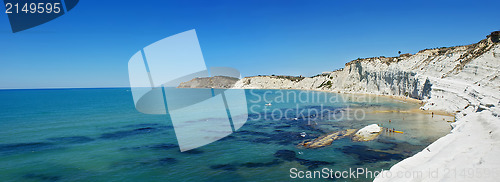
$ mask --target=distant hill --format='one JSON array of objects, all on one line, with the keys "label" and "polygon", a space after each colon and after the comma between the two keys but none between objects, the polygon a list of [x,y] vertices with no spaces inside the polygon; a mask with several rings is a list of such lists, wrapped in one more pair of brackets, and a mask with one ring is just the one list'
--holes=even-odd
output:
[{"label": "distant hill", "polygon": [[178,87],[176,88],[230,88],[239,80],[238,78],[222,76],[215,76],[213,77],[207,77],[195,78],[189,81],[180,83]]}]

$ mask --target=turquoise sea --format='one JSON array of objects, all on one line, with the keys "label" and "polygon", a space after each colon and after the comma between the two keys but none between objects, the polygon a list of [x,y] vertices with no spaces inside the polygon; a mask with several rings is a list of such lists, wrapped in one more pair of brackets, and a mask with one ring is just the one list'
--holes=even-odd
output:
[{"label": "turquoise sea", "polygon": [[[396,163],[422,150],[429,144],[448,133],[451,129],[448,121],[451,117],[398,111],[418,108],[418,104],[381,97],[292,90],[246,90],[249,111],[248,120],[243,127],[227,137],[202,147],[184,152],[180,152],[172,124],[165,115],[148,115],[136,111],[129,88],[114,88],[112,89],[54,89],[32,90],[0,90],[0,181],[274,181],[307,180],[293,178],[292,167],[298,171],[319,171],[326,168],[336,171],[344,171],[359,168],[374,171],[386,170]],[[334,141],[332,145],[314,149],[308,149],[296,146],[301,142],[312,139],[328,133],[348,129],[358,129],[373,123],[403,131],[404,134],[389,133],[383,132],[376,140],[365,142],[354,142],[348,137]],[[319,181],[369,181],[373,178],[362,175],[357,178],[323,179],[313,179]],[[311,100],[318,95],[328,100]],[[285,115],[279,113],[286,110],[292,110]],[[190,114],[196,116],[199,111],[194,110]],[[283,94],[294,97],[283,98]],[[271,101],[271,106],[264,105]]]}]

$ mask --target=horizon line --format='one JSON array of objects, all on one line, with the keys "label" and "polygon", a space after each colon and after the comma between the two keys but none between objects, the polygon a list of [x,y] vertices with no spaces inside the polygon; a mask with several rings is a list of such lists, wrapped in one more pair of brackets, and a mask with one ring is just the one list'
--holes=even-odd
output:
[{"label": "horizon line", "polygon": [[122,88],[132,88],[129,86],[117,86],[115,87],[50,87],[32,88],[0,88],[0,90],[55,90],[72,89],[105,89]]}]

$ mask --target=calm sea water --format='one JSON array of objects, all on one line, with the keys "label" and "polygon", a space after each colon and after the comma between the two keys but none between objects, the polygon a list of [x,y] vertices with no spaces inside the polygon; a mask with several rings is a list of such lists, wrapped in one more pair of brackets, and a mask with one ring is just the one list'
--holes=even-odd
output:
[{"label": "calm sea water", "polygon": [[[405,110],[417,108],[419,105],[378,97],[359,96],[309,91],[246,90],[249,102],[249,119],[245,125],[236,132],[223,139],[187,152],[180,152],[172,125],[165,115],[149,115],[136,112],[129,87],[116,89],[61,89],[39,90],[0,90],[0,181],[281,181],[298,180],[290,178],[290,169],[294,167],[298,171],[316,171],[328,168],[337,171],[345,171],[350,169],[363,168],[373,171],[385,169],[425,148],[429,144],[450,131],[450,125],[444,120],[451,120],[444,116],[394,112],[373,112],[379,110]],[[349,137],[334,141],[332,145],[316,149],[305,149],[296,146],[302,141],[312,139],[328,133],[348,129],[359,129],[374,122],[386,127],[404,131],[404,134],[383,133],[376,140],[367,142],[353,142]],[[373,179],[362,175],[357,179],[341,179],[341,181],[368,181]],[[311,100],[319,93],[330,100]],[[273,102],[273,106],[264,106],[268,101]],[[196,115],[198,111],[192,111],[191,115]]]}]

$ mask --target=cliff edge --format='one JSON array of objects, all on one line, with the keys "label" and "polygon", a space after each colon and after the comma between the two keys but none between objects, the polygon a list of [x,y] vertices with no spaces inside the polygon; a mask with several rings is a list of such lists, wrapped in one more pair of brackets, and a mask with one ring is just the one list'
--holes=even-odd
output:
[{"label": "cliff edge", "polygon": [[[455,114],[456,122],[452,124],[453,129],[450,133],[436,141],[419,153],[396,164],[391,169],[380,174],[374,181],[496,181],[496,175],[500,170],[500,94],[500,32],[496,31],[477,43],[469,45],[443,48],[426,49],[414,54],[403,54],[397,57],[377,57],[354,60],[345,64],[343,69],[322,74],[312,77],[266,76],[247,77],[236,82],[233,88],[256,89],[303,89],[344,93],[360,93],[409,97],[421,100],[425,103],[420,109],[427,110],[440,110]],[[468,175],[470,171],[475,171],[468,176],[459,176],[460,173]],[[404,175],[412,172],[420,175]]]}]

